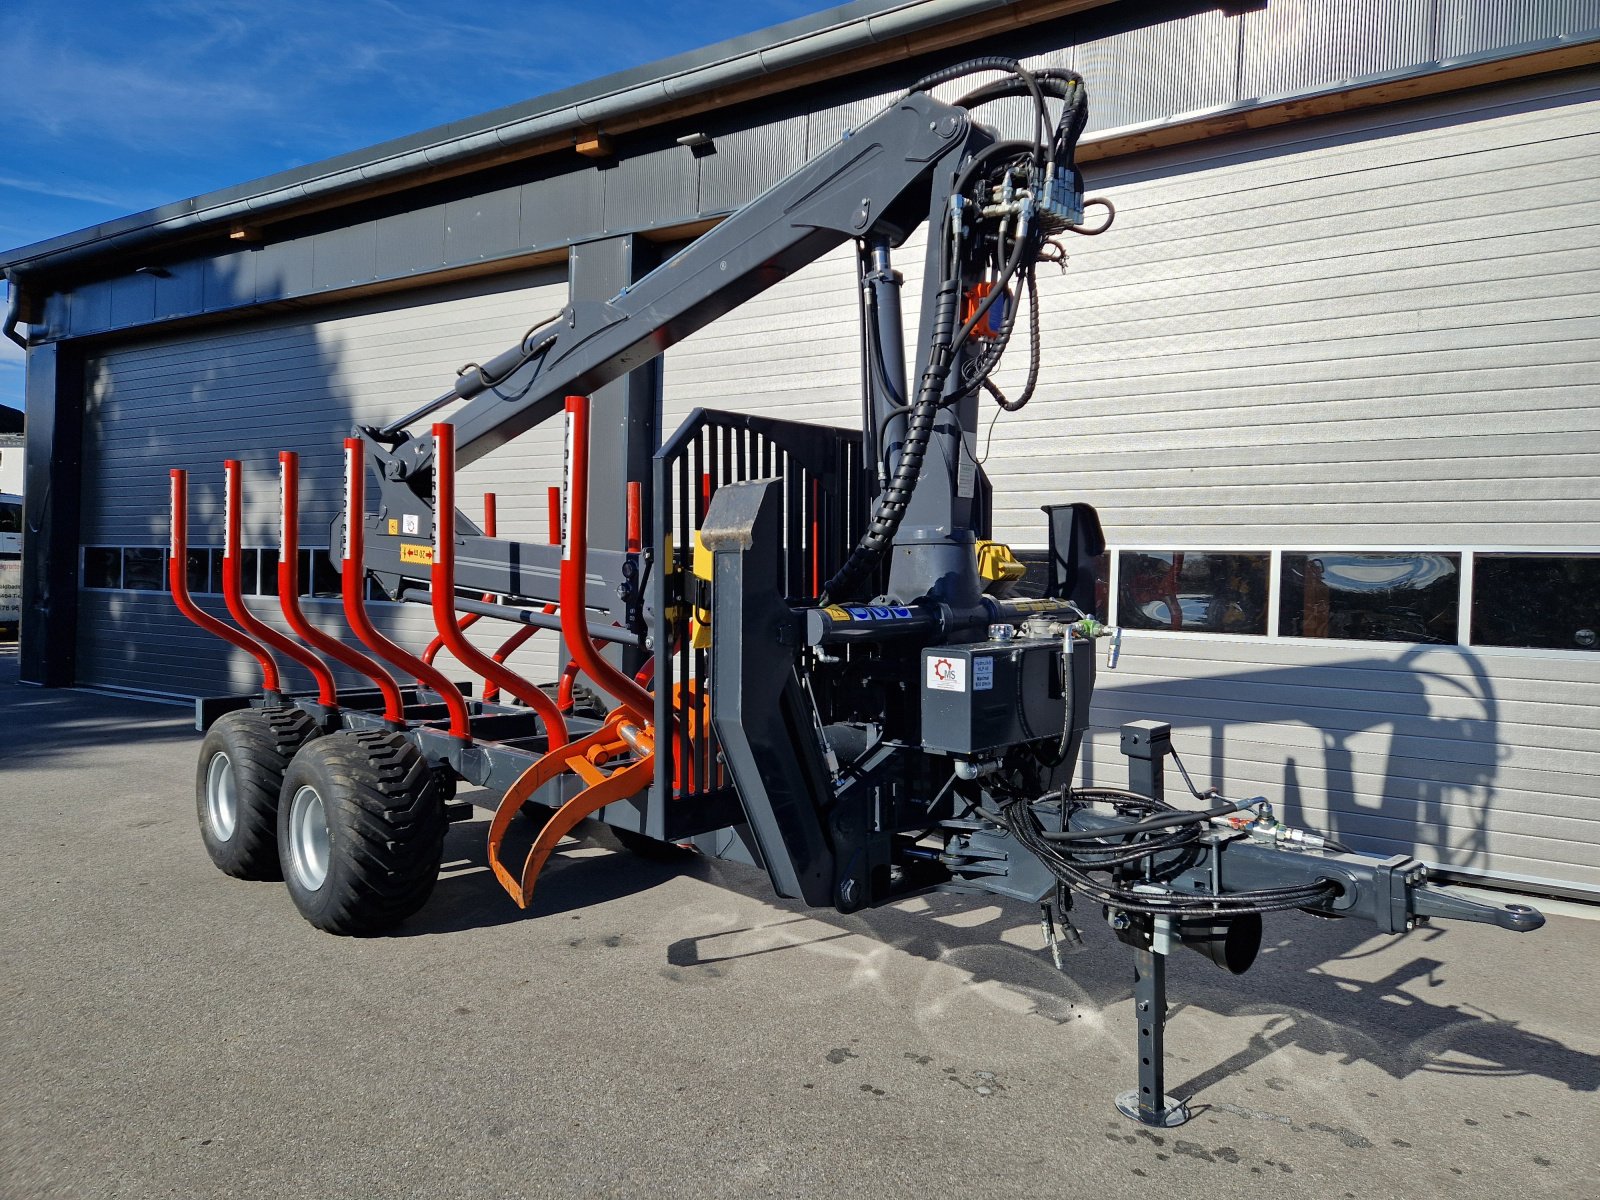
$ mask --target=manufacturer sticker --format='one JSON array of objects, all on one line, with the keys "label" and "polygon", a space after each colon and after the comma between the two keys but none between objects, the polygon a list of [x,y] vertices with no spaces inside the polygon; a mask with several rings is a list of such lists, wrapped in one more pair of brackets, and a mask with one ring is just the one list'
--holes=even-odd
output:
[{"label": "manufacturer sticker", "polygon": [[966,664],[964,659],[935,656],[926,660],[926,685],[929,689],[956,692],[966,692]]},{"label": "manufacturer sticker", "polygon": [[431,565],[433,561],[433,550],[431,546],[401,543],[400,550],[400,560],[404,563]]},{"label": "manufacturer sticker", "polygon": [[973,688],[974,692],[992,690],[994,685],[994,658],[990,656],[979,656],[972,659],[972,668]]}]

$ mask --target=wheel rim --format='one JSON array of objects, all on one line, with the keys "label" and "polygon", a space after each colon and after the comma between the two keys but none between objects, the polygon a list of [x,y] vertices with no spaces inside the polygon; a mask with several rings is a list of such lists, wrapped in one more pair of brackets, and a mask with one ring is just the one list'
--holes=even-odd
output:
[{"label": "wheel rim", "polygon": [[216,837],[221,841],[228,841],[233,835],[237,826],[238,808],[234,773],[229,755],[220,751],[212,757],[207,767],[206,780],[206,803],[208,820]]},{"label": "wheel rim", "polygon": [[330,838],[323,799],[314,787],[308,785],[300,788],[292,798],[289,819],[289,834],[291,867],[298,883],[309,891],[317,891],[327,879],[329,860]]}]

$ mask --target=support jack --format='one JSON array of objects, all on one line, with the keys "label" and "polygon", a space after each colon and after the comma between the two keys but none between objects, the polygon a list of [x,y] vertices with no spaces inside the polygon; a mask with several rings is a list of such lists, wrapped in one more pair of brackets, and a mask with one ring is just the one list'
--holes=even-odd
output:
[{"label": "support jack", "polygon": [[1166,1014],[1166,956],[1150,948],[1136,948],[1134,1001],[1139,1030],[1137,1044],[1140,1061],[1137,1088],[1118,1095],[1114,1104],[1122,1114],[1147,1126],[1158,1128],[1175,1128],[1187,1122],[1191,1114],[1186,1102],[1166,1094],[1164,1090],[1164,1038]]}]

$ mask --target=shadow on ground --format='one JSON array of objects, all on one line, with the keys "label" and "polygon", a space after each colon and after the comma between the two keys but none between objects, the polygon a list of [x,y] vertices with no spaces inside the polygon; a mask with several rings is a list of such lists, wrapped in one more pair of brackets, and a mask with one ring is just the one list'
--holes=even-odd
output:
[{"label": "shadow on ground", "polygon": [[0,768],[54,758],[84,747],[109,744],[171,742],[175,745],[188,744],[196,735],[183,719],[184,708],[170,704],[136,701],[78,690],[38,688],[19,684],[16,643],[0,644],[0,721],[10,733],[0,739]]},{"label": "shadow on ground", "polygon": [[[687,875],[778,909],[771,921],[678,940],[666,947],[668,968],[725,968],[740,959],[780,955],[856,936],[958,971],[964,988],[992,982],[1029,1001],[1033,1014],[1058,1026],[1131,999],[1131,955],[1087,908],[1076,913],[1086,943],[1057,973],[1046,953],[1021,947],[1001,935],[1026,931],[1035,918],[1025,905],[935,893],[913,902],[916,912],[893,907],[844,915],[773,897],[766,875],[753,867],[695,856],[677,864],[649,861],[622,850],[604,827],[588,821],[544,869],[530,911],[519,911],[488,871],[484,850],[487,821],[455,825],[446,846],[446,873],[427,908],[397,932],[398,936],[431,935],[560,914],[660,887],[676,876]],[[1421,929],[1404,939],[1417,953],[1373,980],[1344,968],[1393,949],[1395,942],[1360,924],[1293,913],[1269,917],[1261,959],[1247,977],[1229,977],[1196,954],[1175,954],[1170,961],[1170,1017],[1191,1006],[1219,1016],[1258,1018],[1261,1026],[1233,1055],[1186,1078],[1170,1077],[1174,1094],[1203,1099],[1207,1088],[1290,1046],[1345,1063],[1366,1060],[1397,1080],[1421,1072],[1489,1077],[1540,1076],[1581,1092],[1600,1091],[1600,1060],[1489,1011],[1422,999],[1415,989],[1443,987],[1449,969],[1444,958],[1426,951],[1455,935],[1448,926]]]}]

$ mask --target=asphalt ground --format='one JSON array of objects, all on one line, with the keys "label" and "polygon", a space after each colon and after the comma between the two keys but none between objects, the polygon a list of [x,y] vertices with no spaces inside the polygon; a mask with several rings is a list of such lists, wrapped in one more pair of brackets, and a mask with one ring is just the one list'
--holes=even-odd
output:
[{"label": "asphalt ground", "polygon": [[847,918],[775,901],[758,872],[701,859],[673,868],[631,857],[595,827],[556,856],[527,915],[501,894],[483,866],[484,819],[452,828],[443,879],[427,908],[390,938],[352,941],[317,933],[298,916],[281,884],[233,881],[211,867],[195,829],[192,774],[198,742],[184,710],[95,695],[17,687],[13,657],[0,664],[0,1197],[107,1197],[931,1196],[1038,1197],[1600,1197],[1599,922],[1559,917],[1531,936],[1455,924],[1396,938],[1297,914],[1271,919],[1260,965],[1239,980],[1186,953],[1172,957],[1169,1090],[1193,1098],[1196,1118],[1177,1131],[1145,1131],[1111,1108],[1135,1077],[1130,957],[1098,922],[1085,922],[1086,948],[1056,973],[1025,906],[936,897]]}]

